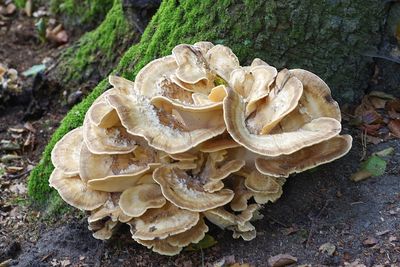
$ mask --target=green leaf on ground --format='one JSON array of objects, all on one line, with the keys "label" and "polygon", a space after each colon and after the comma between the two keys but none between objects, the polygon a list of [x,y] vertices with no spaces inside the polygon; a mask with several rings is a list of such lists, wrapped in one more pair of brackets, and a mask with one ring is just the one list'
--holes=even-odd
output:
[{"label": "green leaf on ground", "polygon": [[379,176],[384,174],[386,169],[387,164],[386,161],[377,155],[372,155],[372,156],[362,163],[358,172],[354,173],[351,177],[351,181],[352,180],[356,182],[366,179],[372,176]]},{"label": "green leaf on ground", "polygon": [[386,167],[387,164],[385,160],[380,157],[376,155],[372,155],[374,156],[369,157],[366,161],[362,163],[361,168],[361,170],[368,171],[373,176],[379,176],[384,174]]},{"label": "green leaf on ground", "polygon": [[184,249],[187,251],[197,251],[211,247],[218,243],[211,235],[206,234],[204,238],[202,240],[195,244],[191,244]]},{"label": "green leaf on ground", "polygon": [[36,22],[35,25],[38,36],[41,42],[44,43],[46,40],[46,21],[42,18],[40,18],[39,21]]}]

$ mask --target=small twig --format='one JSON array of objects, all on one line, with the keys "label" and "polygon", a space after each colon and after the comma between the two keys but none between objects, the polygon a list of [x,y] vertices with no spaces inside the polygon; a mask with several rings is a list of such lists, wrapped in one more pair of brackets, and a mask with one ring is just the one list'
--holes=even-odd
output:
[{"label": "small twig", "polygon": [[43,262],[47,260],[50,256],[53,256],[54,252],[52,252],[48,254],[43,257],[42,257],[40,261]]},{"label": "small twig", "polygon": [[271,216],[267,216],[268,219],[270,219],[276,223],[286,228],[290,227],[285,224],[279,221],[273,217]]},{"label": "small twig", "polygon": [[358,202],[354,202],[350,203],[350,205],[354,205],[363,204],[365,203],[361,201],[356,201]]},{"label": "small twig", "polygon": [[201,254],[201,261],[202,267],[206,266],[205,265],[204,260],[204,252],[202,248],[200,248]]},{"label": "small twig", "polygon": [[367,132],[365,129],[361,134],[362,151],[362,155],[360,159],[360,161],[363,161],[366,156],[367,150]]},{"label": "small twig", "polygon": [[8,175],[9,178],[13,179],[17,179],[25,175],[30,173],[31,171],[32,170],[28,170],[24,172],[19,174],[13,175]]}]

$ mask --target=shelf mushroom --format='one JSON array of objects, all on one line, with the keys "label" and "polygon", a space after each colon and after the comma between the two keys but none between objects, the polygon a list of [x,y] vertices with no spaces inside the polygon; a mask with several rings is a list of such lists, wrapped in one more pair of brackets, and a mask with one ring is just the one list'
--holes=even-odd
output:
[{"label": "shelf mushroom", "polygon": [[198,42],[193,45],[183,44],[176,46],[170,55],[152,61],[140,70],[134,82],[117,76],[109,76],[109,82],[112,87],[95,100],[85,116],[83,125],[67,134],[54,146],[51,158],[55,168],[49,180],[50,185],[56,189],[63,200],[73,206],[88,212],[88,227],[97,239],[109,239],[119,224],[129,224],[133,240],[158,253],[171,256],[180,253],[184,247],[202,240],[209,229],[206,223],[212,223],[221,228],[233,231],[233,237],[248,241],[255,238],[256,230],[251,221],[263,218],[259,212],[262,206],[278,200],[283,193],[283,185],[290,175],[330,162],[343,156],[350,150],[352,139],[350,135],[339,135],[341,128],[341,116],[338,104],[332,99],[330,90],[323,80],[311,72],[299,69],[280,71],[257,58],[248,66],[241,67],[236,56],[228,47],[207,42]]}]

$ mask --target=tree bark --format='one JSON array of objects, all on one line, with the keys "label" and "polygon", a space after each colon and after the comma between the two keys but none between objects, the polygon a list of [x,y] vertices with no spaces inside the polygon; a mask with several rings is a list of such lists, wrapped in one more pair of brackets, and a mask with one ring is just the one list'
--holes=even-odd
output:
[{"label": "tree bark", "polygon": [[[322,1],[306,0],[292,0],[282,1],[278,0],[258,1],[252,0],[240,1],[228,0],[218,1],[206,0],[202,1],[192,0],[164,0],[146,29],[139,44],[131,46],[125,53],[114,72],[132,80],[140,69],[154,58],[170,54],[173,47],[180,43],[192,43],[203,40],[229,46],[236,54],[243,65],[250,63],[253,58],[258,57],[278,68],[302,68],[312,71],[324,79],[332,89],[334,98],[341,102],[350,101],[359,96],[367,85],[372,72],[371,63],[373,58],[363,55],[368,51],[377,47],[380,42],[380,30],[384,24],[384,15],[388,7],[380,1],[372,0],[326,0]],[[65,133],[81,125],[86,111],[94,100],[108,87],[106,76],[85,100],[73,108],[65,118],[60,127],[53,136],[44,153],[41,162],[33,171],[30,177],[29,188],[30,195],[36,200],[44,200],[51,191],[47,184],[49,175],[54,168],[51,164],[50,153],[54,145]]]}]

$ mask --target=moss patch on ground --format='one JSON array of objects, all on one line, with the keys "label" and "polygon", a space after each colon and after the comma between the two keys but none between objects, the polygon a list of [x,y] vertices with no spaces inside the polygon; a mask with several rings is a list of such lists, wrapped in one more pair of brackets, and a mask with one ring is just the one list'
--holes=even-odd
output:
[{"label": "moss patch on ground", "polygon": [[[281,1],[258,1],[250,0],[242,1],[224,0],[216,2],[211,0],[203,1],[189,0],[183,1],[165,0],[143,34],[140,43],[131,47],[124,55],[114,73],[133,80],[138,71],[150,61],[158,57],[170,54],[173,47],[180,43],[193,43],[204,39],[231,47],[244,65],[257,56],[279,68],[284,67],[294,68],[299,67],[311,70],[326,80],[335,89],[336,97],[349,90],[349,84],[354,90],[366,84],[368,58],[362,57],[360,53],[370,46],[376,46],[379,41],[379,28],[383,22],[381,18],[385,6],[373,0],[333,1],[321,2],[297,0]],[[93,91],[89,96],[69,112],[45,149],[42,160],[31,174],[29,181],[29,194],[35,201],[44,201],[52,191],[48,186],[48,178],[53,169],[50,158],[50,153],[54,145],[63,135],[82,124],[85,113],[95,99],[109,87],[105,78]],[[350,41],[348,46],[342,44]]]}]

